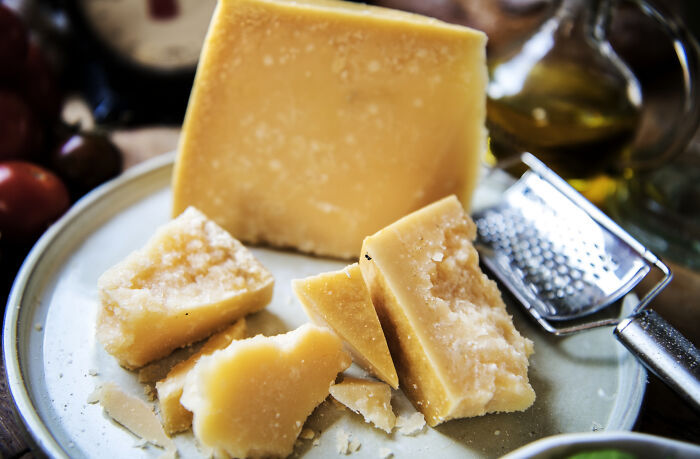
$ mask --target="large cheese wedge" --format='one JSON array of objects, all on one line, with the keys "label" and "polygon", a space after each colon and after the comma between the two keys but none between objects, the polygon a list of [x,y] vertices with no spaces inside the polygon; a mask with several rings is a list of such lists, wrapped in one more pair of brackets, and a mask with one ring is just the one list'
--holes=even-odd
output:
[{"label": "large cheese wedge", "polygon": [[305,311],[314,323],[332,328],[346,343],[356,363],[394,388],[398,388],[398,377],[382,329],[358,264],[355,263],[340,271],[329,272],[292,282],[294,292],[299,299]]},{"label": "large cheese wedge", "polygon": [[238,241],[196,209],[190,207],[180,216],[159,228],[146,245],[106,271],[97,281],[101,304],[97,320],[97,337],[109,353],[116,357],[121,365],[128,368],[137,368],[166,355],[177,348],[205,338],[249,313],[263,308],[271,300],[274,280],[270,272]]},{"label": "large cheese wedge", "polygon": [[243,317],[226,329],[210,337],[198,352],[173,367],[165,378],[156,383],[157,394],[163,427],[167,433],[171,434],[187,430],[191,427],[192,419],[192,413],[183,407],[180,400],[187,375],[203,355],[211,355],[214,351],[227,347],[235,339],[245,338],[246,332],[246,322]]},{"label": "large cheese wedge", "polygon": [[431,426],[455,418],[482,415],[486,413],[524,410],[533,403],[535,396],[527,377],[528,358],[533,351],[533,344],[515,329],[495,283],[487,278],[479,269],[477,252],[472,244],[476,229],[457,199],[452,195],[409,215],[364,240],[360,264],[388,342],[403,390]]},{"label": "large cheese wedge", "polygon": [[220,0],[213,18],[202,52],[182,132],[173,177],[173,214],[195,205],[242,241],[293,247],[305,252],[356,259],[363,238],[402,216],[448,194],[456,193],[465,205],[469,203],[485,144],[485,86],[487,82],[484,33],[417,15],[348,2],[324,0]]},{"label": "large cheese wedge", "polygon": [[309,323],[291,332],[271,337],[260,335],[253,338],[235,341],[228,347],[201,358],[187,377],[181,399],[182,404],[193,413],[193,431],[200,444],[217,457],[284,457],[291,453],[296,439],[309,415],[328,395],[330,387],[338,373],[351,365],[351,357],[343,350],[341,340],[330,330]]}]

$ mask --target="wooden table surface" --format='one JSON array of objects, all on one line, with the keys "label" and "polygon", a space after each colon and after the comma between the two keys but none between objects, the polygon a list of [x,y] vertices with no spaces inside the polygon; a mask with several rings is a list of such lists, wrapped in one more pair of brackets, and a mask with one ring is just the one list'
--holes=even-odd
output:
[{"label": "wooden table surface", "polygon": [[[648,433],[685,441],[700,445],[700,414],[693,411],[660,381],[655,376],[650,374],[644,402],[634,431]],[[675,277],[672,283],[651,306],[695,343],[700,344],[700,273],[672,265]],[[0,459],[41,457],[41,453],[32,449],[31,442],[22,424],[17,417],[12,399],[8,392],[3,359],[0,363],[0,434]],[[125,154],[125,162],[128,167],[157,154],[173,150],[177,144],[178,130],[170,128],[150,128],[133,131],[115,132],[112,137]]]}]

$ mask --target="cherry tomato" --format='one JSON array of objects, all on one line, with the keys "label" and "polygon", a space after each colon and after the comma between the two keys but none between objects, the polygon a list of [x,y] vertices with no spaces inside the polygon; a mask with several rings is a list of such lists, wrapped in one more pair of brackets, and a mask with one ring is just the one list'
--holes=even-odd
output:
[{"label": "cherry tomato", "polygon": [[36,154],[40,150],[43,136],[43,131],[26,102],[17,94],[0,89],[0,160],[15,159],[24,159]]},{"label": "cherry tomato", "polygon": [[26,57],[28,42],[28,34],[24,25],[18,16],[14,12],[4,5],[0,4],[0,75],[10,75],[18,71],[20,66]]},{"label": "cherry tomato", "polygon": [[119,174],[122,169],[122,156],[120,151],[109,139],[106,135],[94,132],[87,132],[72,135],[51,154],[51,167],[66,183],[74,198],[82,195],[98,185]]},{"label": "cherry tomato", "polygon": [[3,240],[28,241],[38,237],[47,227],[67,210],[70,204],[69,196],[66,188],[59,178],[48,170],[34,164],[22,161],[6,161],[0,163],[0,231]]}]

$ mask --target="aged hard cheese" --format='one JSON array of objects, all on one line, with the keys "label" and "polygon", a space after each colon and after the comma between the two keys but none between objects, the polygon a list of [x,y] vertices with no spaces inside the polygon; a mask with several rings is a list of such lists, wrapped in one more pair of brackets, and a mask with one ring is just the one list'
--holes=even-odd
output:
[{"label": "aged hard cheese", "polygon": [[450,419],[496,412],[524,410],[533,403],[535,396],[527,377],[528,357],[533,351],[532,342],[519,334],[506,310],[496,285],[483,274],[478,265],[478,255],[471,242],[475,236],[475,225],[466,215],[459,201],[453,196],[441,200],[405,217],[366,239],[363,244],[360,265],[389,344],[403,390],[432,427]]},{"label": "aged hard cheese", "polygon": [[184,431],[190,428],[192,421],[192,413],[185,409],[180,402],[180,399],[187,374],[192,369],[202,356],[209,355],[215,351],[226,347],[235,339],[243,339],[246,334],[246,324],[245,319],[239,319],[233,325],[209,338],[199,351],[184,361],[174,366],[164,379],[155,383],[163,426],[168,434]]},{"label": "aged hard cheese", "polygon": [[177,214],[189,205],[195,205],[242,241],[294,247],[302,251],[348,258],[358,256],[362,239],[402,216],[448,194],[456,193],[467,206],[477,177],[480,158],[485,148],[485,35],[477,31],[412,14],[347,2],[315,0],[220,0],[202,54],[183,129],[173,179],[173,212]]},{"label": "aged hard cheese", "polygon": [[388,433],[392,431],[396,422],[396,417],[392,411],[391,400],[391,390],[389,386],[381,382],[365,380],[357,378],[347,377],[341,382],[330,387],[330,394],[337,400],[352,410],[362,415],[366,421],[371,423]]},{"label": "aged hard cheese", "polygon": [[175,349],[206,337],[248,313],[264,308],[271,299],[273,287],[272,274],[258,262],[248,250],[226,232],[196,209],[190,207],[181,216],[162,226],[143,248],[132,253],[125,259],[105,272],[97,281],[101,303],[97,321],[97,336],[108,352],[118,359],[119,363],[128,368],[137,368],[166,355]]},{"label": "aged hard cheese", "polygon": [[354,263],[342,270],[326,273],[300,280],[293,280],[293,288],[307,314],[314,323],[332,328],[348,346],[355,362],[393,387],[398,388],[398,377],[380,324],[358,264]]},{"label": "aged hard cheese", "polygon": [[228,347],[201,358],[187,377],[181,399],[182,404],[194,414],[193,423],[194,434],[202,446],[218,457],[283,457],[291,453],[296,439],[309,415],[329,394],[329,389],[338,373],[351,365],[350,356],[343,350],[341,340],[330,330],[310,324],[306,324],[291,332],[270,337],[259,335],[253,338],[235,341]]}]

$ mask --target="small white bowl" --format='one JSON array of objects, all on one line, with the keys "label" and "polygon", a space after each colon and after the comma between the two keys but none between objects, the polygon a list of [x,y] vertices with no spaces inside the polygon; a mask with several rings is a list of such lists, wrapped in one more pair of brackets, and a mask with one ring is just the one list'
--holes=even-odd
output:
[{"label": "small white bowl", "polygon": [[578,453],[612,449],[629,454],[636,459],[696,459],[700,458],[700,446],[688,443],[652,435],[626,431],[564,434],[544,438],[519,448],[504,456],[503,459],[564,459]]}]

